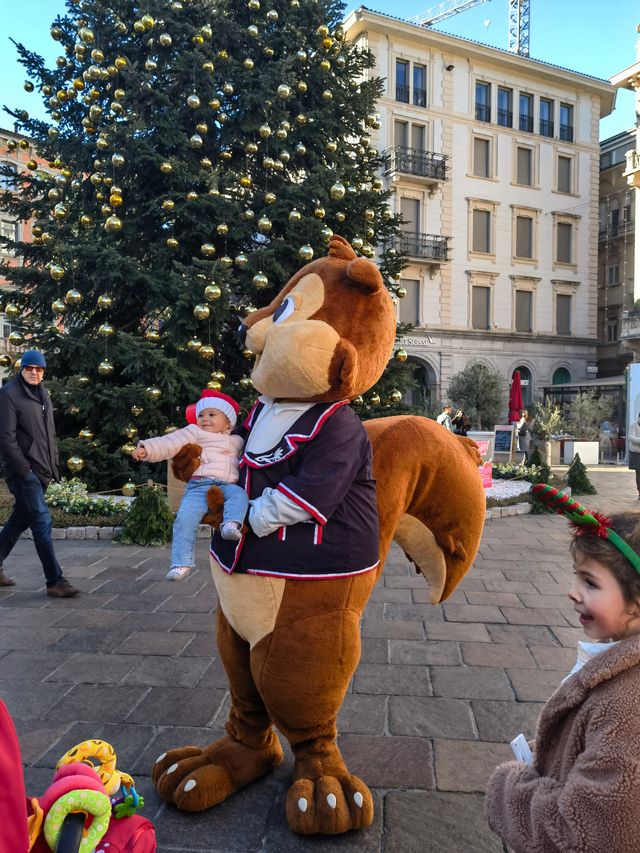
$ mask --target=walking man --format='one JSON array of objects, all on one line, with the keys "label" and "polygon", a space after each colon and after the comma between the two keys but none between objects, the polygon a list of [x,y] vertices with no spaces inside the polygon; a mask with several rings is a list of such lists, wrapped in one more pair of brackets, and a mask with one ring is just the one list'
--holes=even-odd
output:
[{"label": "walking man", "polygon": [[42,384],[46,363],[44,355],[35,349],[22,354],[20,375],[0,389],[0,454],[4,463],[6,482],[15,500],[12,514],[0,533],[0,587],[13,586],[16,580],[5,575],[2,566],[23,531],[30,527],[34,543],[44,571],[48,595],[56,597],[72,597],[80,593],[65,578],[54,552],[51,533],[52,523],[44,494],[50,482],[59,479],[57,449],[52,405],[49,395]]},{"label": "walking man", "polygon": [[436,421],[447,429],[451,432],[453,431],[453,428],[451,416],[452,409],[451,405],[445,404],[442,409],[442,412],[437,416]]}]

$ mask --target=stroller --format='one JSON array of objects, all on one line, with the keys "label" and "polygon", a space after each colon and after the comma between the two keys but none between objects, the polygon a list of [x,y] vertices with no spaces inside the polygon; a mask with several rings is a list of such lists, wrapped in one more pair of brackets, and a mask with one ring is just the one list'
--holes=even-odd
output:
[{"label": "stroller", "polygon": [[[95,746],[95,750],[108,747],[114,765],[107,776],[100,767],[96,770],[82,755],[83,744],[67,753],[59,763],[51,785],[41,797],[26,798],[19,745],[13,722],[4,703],[0,699],[0,773],[5,782],[0,788],[0,850],[15,853],[91,853],[97,849],[108,849],[110,853],[156,853],[156,844],[154,826],[146,819],[134,813],[140,802],[130,776],[115,772],[115,755],[110,746],[101,741],[84,742]],[[120,785],[121,777],[132,783],[126,788]],[[116,776],[117,792],[109,782]]]}]

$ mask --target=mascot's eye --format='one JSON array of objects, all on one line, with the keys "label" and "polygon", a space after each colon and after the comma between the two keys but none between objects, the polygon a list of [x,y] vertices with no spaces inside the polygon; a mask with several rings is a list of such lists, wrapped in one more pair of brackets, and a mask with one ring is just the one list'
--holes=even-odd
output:
[{"label": "mascot's eye", "polygon": [[289,317],[295,311],[295,302],[288,296],[278,307],[274,313],[273,320],[274,325],[281,323]]}]

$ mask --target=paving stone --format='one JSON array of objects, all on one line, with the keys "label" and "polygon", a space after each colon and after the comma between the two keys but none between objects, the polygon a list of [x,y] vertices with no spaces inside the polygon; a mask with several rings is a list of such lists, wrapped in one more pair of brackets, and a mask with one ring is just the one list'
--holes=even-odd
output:
[{"label": "paving stone", "polygon": [[354,680],[354,692],[369,694],[384,694],[433,695],[429,677],[429,672],[427,666],[403,666],[397,665],[393,667],[375,664],[362,664],[358,667]]},{"label": "paving stone", "polygon": [[146,690],[144,697],[138,704],[123,715],[129,723],[169,726],[179,724],[185,726],[206,726],[216,717],[225,696],[225,689],[178,688],[163,686]]},{"label": "paving stone", "polygon": [[29,627],[19,627],[7,628],[0,637],[0,649],[8,649],[30,651],[40,649],[47,649],[53,647],[61,639],[70,632],[71,628],[44,627],[33,626]]},{"label": "paving stone", "polygon": [[549,670],[533,670],[508,669],[507,672],[518,701],[546,701],[559,685],[562,678],[560,672]]},{"label": "paving stone", "polygon": [[26,610],[22,608],[6,606],[7,607],[0,607],[0,626],[5,627],[31,625],[36,620],[39,628],[44,628],[54,624],[58,627],[65,627],[64,622],[65,614],[58,611],[47,610],[43,608],[36,616],[31,610]]},{"label": "paving stone", "polygon": [[433,770],[433,753],[431,743],[423,738],[372,736],[349,734],[340,736],[339,745],[346,764],[351,773],[363,779],[369,786],[387,788],[403,787],[433,789],[435,785]]},{"label": "paving stone", "polygon": [[154,734],[141,752],[137,755],[132,763],[129,771],[134,775],[143,772],[149,774],[159,755],[172,749],[189,745],[201,747],[207,746],[226,734],[224,730],[220,728],[182,726],[178,720],[174,724],[164,727],[153,727]]},{"label": "paving stone", "polygon": [[444,623],[429,623],[425,626],[428,640],[461,641],[478,642],[482,643],[491,641],[485,625],[470,623],[442,622]]},{"label": "paving stone", "polygon": [[[505,672],[501,669],[485,667],[447,666],[435,666],[430,668],[433,687],[433,696],[459,698],[509,699],[513,698],[513,692]],[[393,693],[406,693],[410,692],[397,690]]]},{"label": "paving stone", "polygon": [[[412,601],[417,604],[428,604],[440,610],[439,606],[431,604],[431,591],[427,585],[424,589],[411,589],[411,595]],[[447,603],[464,604],[468,603],[466,594],[458,588],[447,598]]]},{"label": "paving stone", "polygon": [[118,656],[106,654],[77,653],[71,656],[66,663],[58,668],[48,677],[47,681],[58,682],[70,682],[104,684],[118,684],[128,673],[132,671],[142,658],[129,655]]},{"label": "paving stone", "polygon": [[521,645],[461,643],[461,649],[464,662],[467,666],[484,667],[501,667],[536,668],[536,662],[528,649]]},{"label": "paving stone", "polygon": [[518,597],[527,608],[557,608],[562,610],[570,605],[567,594],[563,590],[564,594],[558,591],[558,594],[535,594],[537,595],[521,594]]},{"label": "paving stone", "polygon": [[112,722],[116,723],[125,719],[130,712],[147,692],[149,688],[118,685],[111,685],[106,693],[104,685],[78,684],[68,691],[44,717],[52,722],[74,723],[80,721]]},{"label": "paving stone", "polygon": [[484,796],[474,794],[448,793],[442,792],[390,791],[385,798],[385,850],[389,853],[500,853],[503,849],[501,843],[488,827],[485,816]]},{"label": "paving stone", "polygon": [[497,765],[514,757],[509,744],[478,742],[444,739],[435,739],[434,744],[435,769],[438,791],[485,792],[488,780]]},{"label": "paving stone", "polygon": [[465,592],[472,591],[485,591],[485,587],[483,579],[475,576],[475,566],[472,566],[470,570],[460,583],[458,589]]},{"label": "paving stone", "polygon": [[180,655],[189,642],[196,635],[174,632],[135,631],[127,637],[127,639],[114,649],[114,654]]},{"label": "paving stone", "polygon": [[167,598],[157,609],[161,612],[165,611],[178,614],[205,613],[213,613],[217,604],[217,597],[207,591],[201,594],[190,596],[173,595]]},{"label": "paving stone", "polygon": [[524,580],[511,581],[504,579],[495,579],[491,578],[484,581],[484,585],[487,592],[508,593],[526,593],[535,594],[536,590],[531,582]]},{"label": "paving stone", "polygon": [[[531,651],[540,669],[547,670],[556,670],[566,674],[571,670],[576,661],[576,649],[572,648],[541,646],[532,646]],[[519,666],[519,664],[510,664],[510,666]]]},{"label": "paving stone", "polygon": [[508,625],[488,625],[487,630],[491,641],[498,644],[502,643],[524,645],[558,645],[557,639],[548,627],[544,626]]},{"label": "paving stone", "polygon": [[389,640],[389,663],[394,664],[434,664],[438,665],[457,664],[462,662],[459,644],[454,642],[421,640],[417,641],[405,640]]},{"label": "paving stone", "polygon": [[559,609],[556,608],[502,607],[501,610],[508,623],[519,625],[564,625],[566,623]]},{"label": "paving stone", "polygon": [[[174,613],[160,612],[120,612],[120,618],[115,627],[124,639],[130,636],[133,632],[138,631],[162,632],[171,630],[176,626],[180,619],[178,615]],[[188,633],[194,633],[193,630]],[[183,631],[187,631],[184,627]]]},{"label": "paving stone", "polygon": [[505,617],[498,607],[493,606],[471,605],[454,605],[444,604],[443,608],[445,615],[447,621],[454,622],[494,623],[502,623],[506,621]]},{"label": "paving stone", "polygon": [[171,630],[185,632],[209,632],[214,633],[216,629],[216,617],[215,613],[209,612],[200,612],[196,613],[190,613],[180,614],[177,620]]},{"label": "paving stone", "polygon": [[[98,610],[87,610],[77,609],[70,612],[62,613],[50,612],[49,615],[56,618],[56,627],[67,627],[76,629],[83,628],[90,628],[94,630],[109,628],[115,624],[122,618],[122,614],[116,611]],[[43,610],[43,615],[48,612]],[[39,615],[38,623],[41,617]]]},{"label": "paving stone", "polygon": [[104,605],[106,609],[122,611],[154,611],[167,601],[167,596],[154,596],[134,594],[117,594],[111,596],[109,602]]},{"label": "paving stone", "polygon": [[59,759],[72,747],[89,739],[97,739],[104,740],[113,745],[116,752],[118,767],[133,769],[134,761],[153,739],[154,735],[153,727],[141,725],[132,725],[122,722],[116,723],[91,721],[77,723],[68,728],[58,740],[52,742],[51,748],[39,758],[36,764],[43,767],[54,768]]},{"label": "paving stone", "polygon": [[565,646],[575,650],[579,640],[584,640],[585,636],[582,629],[570,627],[557,627],[555,626],[550,629],[560,643]]},{"label": "paving stone", "polygon": [[360,637],[360,663],[389,663],[389,641],[379,637]]},{"label": "paving stone", "polygon": [[200,657],[211,658],[216,652],[217,647],[215,635],[207,633],[187,634],[185,633],[181,635],[190,638],[181,653],[180,651],[180,656],[187,657]]},{"label": "paving stone", "polygon": [[362,624],[361,633],[363,637],[369,637],[391,639],[421,639],[425,637],[425,629],[422,622],[404,622],[393,620],[386,621],[382,620],[370,620]]},{"label": "paving stone", "polygon": [[372,602],[379,601],[393,603],[410,603],[412,600],[412,590],[409,588],[398,588],[390,587],[378,583],[374,588],[370,600]]},{"label": "paving stone", "polygon": [[[21,719],[14,716],[13,721],[17,732],[23,766],[36,762],[49,748],[52,742],[64,736],[67,730],[71,727],[71,723],[65,723],[49,721],[45,722],[39,719]],[[27,787],[27,793],[44,793],[44,788]],[[49,775],[45,787],[49,786],[51,779],[51,771],[47,771]]]},{"label": "paving stone", "polygon": [[3,678],[2,682],[1,695],[13,719],[26,720],[42,717],[64,694],[69,688],[69,684],[61,685],[50,683],[32,683],[26,680]]},{"label": "paving stone", "polygon": [[[12,651],[0,658],[0,685],[2,685],[5,679],[27,680],[34,683],[44,680],[67,661],[68,655],[61,652],[47,651]],[[1,686],[0,687],[0,698],[3,694]]]},{"label": "paving stone", "polygon": [[389,732],[394,735],[427,737],[425,738],[446,737],[461,739],[477,739],[469,701],[430,697],[390,696],[389,701]]},{"label": "paving stone", "polygon": [[387,697],[383,696],[351,693],[346,696],[338,716],[338,730],[344,734],[360,734],[383,735],[385,731]]},{"label": "paving stone", "polygon": [[471,703],[480,740],[508,743],[519,733],[524,733],[527,739],[532,739],[535,733],[537,720],[543,707],[543,702],[510,702],[483,700],[473,700]]},{"label": "paving stone", "polygon": [[205,672],[209,664],[207,659],[191,657],[169,658],[158,656],[147,656],[143,658],[125,655],[119,657],[126,658],[131,657],[136,663],[124,676],[124,683],[157,686],[182,687],[195,687],[198,682]]},{"label": "paving stone", "polygon": [[473,605],[506,606],[521,606],[522,603],[519,596],[512,592],[467,591],[467,595],[468,603]]}]

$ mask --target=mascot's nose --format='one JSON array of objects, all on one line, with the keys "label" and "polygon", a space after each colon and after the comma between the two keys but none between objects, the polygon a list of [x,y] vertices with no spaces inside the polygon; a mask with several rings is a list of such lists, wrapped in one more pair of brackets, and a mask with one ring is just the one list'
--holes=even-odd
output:
[{"label": "mascot's nose", "polygon": [[240,339],[241,344],[245,344],[247,332],[247,326],[242,322],[238,328],[238,335]]}]

